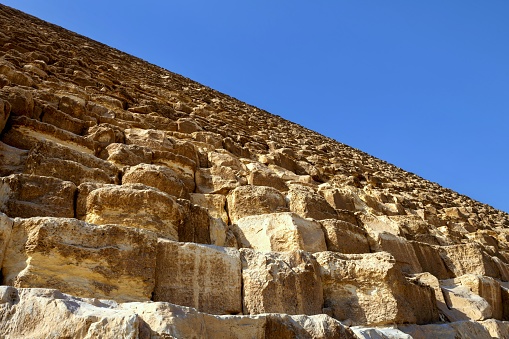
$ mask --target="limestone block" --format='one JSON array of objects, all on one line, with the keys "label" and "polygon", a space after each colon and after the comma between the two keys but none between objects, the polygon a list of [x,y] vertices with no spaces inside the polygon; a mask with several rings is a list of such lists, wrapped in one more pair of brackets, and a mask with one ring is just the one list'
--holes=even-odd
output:
[{"label": "limestone block", "polygon": [[354,211],[356,210],[354,199],[351,192],[346,190],[342,190],[335,188],[328,188],[320,191],[326,200],[333,208],[338,209]]},{"label": "limestone block", "polygon": [[471,291],[470,287],[463,286],[456,281],[456,282],[452,279],[449,280],[445,280],[441,282],[441,288],[448,308],[456,311],[454,317],[453,321],[464,320],[472,320],[477,321],[491,318],[493,315],[492,309],[490,305],[485,299]]},{"label": "limestone block", "polygon": [[178,198],[189,199],[189,193],[185,185],[176,173],[171,169],[165,166],[148,164],[140,164],[135,166],[130,167],[125,170],[122,179],[122,184],[134,184],[138,183],[157,188],[161,191]]},{"label": "limestone block", "polygon": [[182,206],[184,218],[178,229],[178,239],[182,242],[190,242],[206,244],[211,244],[211,234],[210,229],[213,221],[206,209],[192,203],[188,200],[183,199],[179,199],[178,203]]},{"label": "limestone block", "polygon": [[32,92],[28,90],[17,87],[5,87],[0,90],[0,97],[5,101],[9,103],[10,107],[10,116],[25,116],[36,119],[38,118],[37,112],[34,111],[34,102]]},{"label": "limestone block", "polygon": [[402,235],[400,227],[398,223],[386,216],[377,216],[370,214],[364,213],[358,214],[360,223],[363,225],[369,235],[373,238],[377,238],[377,235],[381,233],[387,233],[392,234],[398,236]]},{"label": "limestone block", "polygon": [[150,300],[155,281],[156,235],[147,231],[113,225],[95,226],[75,219],[65,218],[39,218],[15,219],[11,237],[7,247],[2,269],[5,284],[21,287],[37,287],[54,288],[83,297],[108,298],[123,301],[137,301]]},{"label": "limestone block", "polygon": [[294,251],[286,253],[263,253],[248,249],[241,249],[243,288],[243,306],[244,314],[275,313],[300,314],[310,315],[323,313],[323,296],[318,264],[309,253],[301,251]]},{"label": "limestone block", "polygon": [[329,219],[333,219],[337,218],[337,214],[333,207],[331,207],[324,197],[319,194],[300,186],[293,185],[289,191],[287,197],[290,210],[305,218],[312,218],[318,220]]},{"label": "limestone block", "polygon": [[69,94],[61,95],[58,106],[59,110],[60,110],[74,117],[82,119],[86,113],[86,100],[78,96]]},{"label": "limestone block", "polygon": [[87,210],[86,202],[89,194],[94,190],[99,188],[108,186],[108,184],[97,183],[91,182],[86,182],[79,185],[77,189],[76,206],[76,210],[75,217],[80,220],[84,220],[86,216]]},{"label": "limestone block", "polygon": [[197,168],[197,160],[195,159],[193,160],[183,155],[177,154],[172,152],[162,151],[157,151],[157,150],[153,152],[153,156],[152,163],[165,166],[171,169],[177,173],[180,179],[184,184],[189,192],[194,192],[195,188],[195,172]]},{"label": "limestone block", "polygon": [[473,243],[464,244],[445,246],[440,247],[440,255],[449,271],[451,271],[454,276],[457,277],[467,274],[475,274],[484,275],[496,278],[499,277],[499,272],[492,260],[482,249],[480,245]]},{"label": "limestone block", "polygon": [[203,131],[199,131],[191,133],[193,137],[196,141],[209,145],[209,150],[222,149],[222,136],[216,133]]},{"label": "limestone block", "polygon": [[5,131],[2,137],[3,142],[11,146],[28,150],[34,147],[39,141],[51,141],[74,150],[80,153],[91,154],[95,154],[96,144],[94,141],[86,138],[58,128],[52,125],[37,121],[39,120],[30,119],[24,116],[18,117],[11,117],[12,126],[9,130]]},{"label": "limestone block", "polygon": [[326,244],[324,234],[319,223],[309,219],[304,219],[294,213],[288,212],[250,216],[245,217],[237,221],[233,228],[236,233],[237,239],[242,247],[251,248],[263,252],[284,252],[298,250],[303,250],[309,252],[320,252],[326,250]]},{"label": "limestone block", "polygon": [[28,151],[16,148],[8,145],[0,141],[0,176],[7,176],[11,174],[18,174],[24,171],[26,159],[28,154]]},{"label": "limestone block", "polygon": [[369,253],[370,251],[368,240],[366,237],[366,232],[362,229],[348,222],[336,219],[325,219],[320,221],[323,230],[328,251],[332,251],[344,253]]},{"label": "limestone block", "polygon": [[6,247],[10,239],[11,234],[13,225],[13,220],[3,213],[0,212],[0,263],[2,263],[4,258]]},{"label": "limestone block", "polygon": [[190,134],[194,132],[201,131],[202,129],[200,125],[195,121],[193,119],[187,118],[181,118],[177,120],[177,128],[178,132],[183,133],[188,133]]},{"label": "limestone block", "polygon": [[460,315],[458,318],[457,311],[448,307],[441,289],[440,282],[435,276],[427,272],[423,272],[425,273],[413,274],[412,279],[416,280],[418,283],[426,285],[432,288],[434,291],[437,307],[440,313],[441,319],[445,319],[449,321],[453,321],[465,319]]},{"label": "limestone block", "polygon": [[190,193],[190,199],[193,204],[196,204],[208,210],[211,217],[220,219],[226,224],[228,224],[228,215],[225,209],[226,203],[226,198],[224,195],[216,194],[212,194]]},{"label": "limestone block", "polygon": [[231,222],[235,223],[240,219],[247,216],[288,211],[285,198],[279,191],[271,187],[246,185],[247,186],[241,186],[236,188],[228,194],[227,199],[228,212]]},{"label": "limestone block", "polygon": [[100,168],[92,167],[88,167],[80,163],[70,160],[49,157],[38,151],[36,145],[29,153],[26,162],[25,173],[33,175],[48,176],[71,182],[78,185],[84,182],[94,182],[108,184],[112,184],[118,182],[117,172],[114,176],[107,175],[109,174]]},{"label": "limestone block", "polygon": [[8,102],[1,99],[0,100],[0,133],[2,132],[10,115],[11,106],[10,105]]},{"label": "limestone block", "polygon": [[438,247],[415,241],[408,242],[411,244],[416,255],[423,272],[428,272],[432,274],[441,280],[451,278],[451,274],[447,269],[439,253]]},{"label": "limestone block", "polygon": [[343,254],[336,252],[322,252],[314,254],[320,267],[324,292],[325,308],[331,309],[334,318],[356,325],[366,325],[375,326],[396,323],[415,323],[420,324],[438,321],[438,314],[434,293],[431,287],[425,286],[406,280],[397,267],[395,260],[389,253],[381,252],[366,254]]},{"label": "limestone block", "polygon": [[218,149],[217,151],[207,152],[208,162],[211,166],[222,167],[228,167],[236,171],[245,171],[246,169],[245,165],[240,161],[238,157],[227,151],[222,149]]},{"label": "limestone block", "polygon": [[101,150],[105,148],[109,145],[115,143],[123,143],[125,138],[122,129],[116,126],[106,123],[102,123],[90,127],[87,131],[87,138],[94,140],[99,146]]},{"label": "limestone block", "polygon": [[117,338],[135,339],[139,338],[140,328],[140,319],[134,312],[118,309],[114,309],[98,301],[93,301],[70,296],[53,289],[32,289],[16,288],[9,286],[0,286],[0,337],[7,338]]},{"label": "limestone block", "polygon": [[99,225],[110,224],[114,224],[145,229],[153,231],[162,237],[178,241],[178,230],[184,219],[184,212],[181,206],[177,203],[176,198],[158,190],[150,187],[139,184],[128,184],[120,186],[110,186],[99,188],[93,191],[88,195],[86,203],[86,214],[85,221]]},{"label": "limestone block", "polygon": [[418,273],[423,272],[417,256],[412,245],[405,238],[399,237],[389,233],[379,233],[376,238],[376,249],[390,253],[395,259],[397,264],[402,272],[410,274],[413,273]]},{"label": "limestone block", "polygon": [[203,312],[215,314],[236,314],[242,312],[241,286],[241,262],[238,250],[213,246],[200,245],[192,243],[179,243],[159,238],[158,247],[156,277],[156,283],[154,294],[154,301],[166,301],[180,305],[193,307]]},{"label": "limestone block", "polygon": [[53,125],[59,128],[70,132],[75,134],[80,135],[87,129],[88,125],[84,120],[78,119],[67,114],[49,105],[44,106],[41,121],[45,123]]},{"label": "limestone block", "polygon": [[484,299],[490,306],[493,318],[501,320],[503,319],[503,305],[501,292],[502,292],[500,284],[494,278],[471,274],[467,274],[451,280],[446,280],[442,282],[442,286],[446,287],[449,286],[462,286],[468,288],[471,292]]},{"label": "limestone block", "polygon": [[76,187],[73,183],[49,177],[21,174],[14,174],[9,176],[0,178],[0,212],[5,213],[11,217],[20,217],[24,218],[36,216],[74,217],[74,208],[73,204]]},{"label": "limestone block", "polygon": [[174,147],[174,143],[168,136],[166,132],[158,130],[148,129],[131,128],[124,131],[126,144],[129,145],[135,145],[139,146],[146,147],[152,150],[167,151],[172,151]]},{"label": "limestone block", "polygon": [[489,333],[492,339],[493,338],[507,338],[509,335],[509,322],[505,321],[501,321],[494,319],[490,319],[483,321],[479,322]]},{"label": "limestone block", "polygon": [[127,145],[119,143],[112,143],[107,146],[101,153],[101,158],[105,159],[109,162],[121,169],[126,166],[134,166],[143,163],[152,163],[152,152],[147,148],[142,146],[134,145]]},{"label": "limestone block", "polygon": [[455,339],[459,338],[470,339],[491,339],[493,338],[488,330],[483,326],[483,322],[465,321],[459,321],[455,322],[442,324],[414,325],[403,325],[398,326],[399,330],[411,336],[411,338],[418,339],[438,338],[443,339]]},{"label": "limestone block", "polygon": [[195,174],[196,190],[197,193],[214,194],[226,194],[230,191],[246,183],[246,181],[242,178],[237,176],[234,170],[228,167],[216,167],[214,166],[210,168],[198,168]]},{"label": "limestone block", "polygon": [[501,291],[502,305],[503,319],[505,320],[509,320],[509,283],[507,282],[502,282],[500,283],[501,287]]},{"label": "limestone block", "polygon": [[256,168],[250,171],[247,177],[247,180],[249,185],[273,187],[279,191],[284,192],[288,191],[288,187],[285,183],[284,180],[279,177],[271,170],[267,168],[263,169]]}]

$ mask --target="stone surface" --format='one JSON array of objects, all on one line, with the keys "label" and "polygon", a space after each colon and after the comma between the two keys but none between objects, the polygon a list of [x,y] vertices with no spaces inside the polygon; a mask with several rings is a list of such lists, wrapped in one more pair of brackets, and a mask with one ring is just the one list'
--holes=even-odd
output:
[{"label": "stone surface", "polygon": [[154,287],[156,260],[156,234],[142,230],[111,225],[97,226],[73,219],[59,218],[38,218],[15,219],[11,237],[6,249],[2,269],[4,283],[17,287],[39,287],[56,288],[63,292],[85,297],[110,298],[121,301],[149,301]]},{"label": "stone surface", "polygon": [[243,288],[243,306],[244,314],[274,313],[305,314],[309,315],[322,313],[323,303],[322,285],[320,280],[319,267],[316,261],[310,254],[300,251],[296,251],[285,253],[263,253],[248,249],[241,249]]},{"label": "stone surface", "polygon": [[85,221],[99,225],[108,224],[116,224],[131,227],[136,227],[156,232],[159,236],[167,238],[171,240],[178,240],[178,231],[180,226],[183,222],[183,208],[177,203],[176,198],[160,191],[140,184],[127,184],[120,186],[109,186],[96,189],[89,194],[86,201],[86,214]]},{"label": "stone surface", "polygon": [[73,183],[50,177],[21,174],[14,174],[9,176],[0,178],[0,211],[11,217],[25,217],[41,216],[64,217],[74,217],[74,208],[73,204],[76,187]]},{"label": "stone surface", "polygon": [[166,301],[180,305],[193,307],[200,311],[215,314],[237,314],[242,312],[241,283],[241,264],[239,252],[235,249],[201,245],[190,243],[179,243],[159,238],[158,244],[156,278],[156,284],[153,297],[155,301]]},{"label": "stone surface", "polygon": [[243,247],[252,248],[258,251],[267,252],[282,252],[287,251],[302,250],[310,252],[319,252],[327,250],[323,231],[319,223],[313,220],[301,218],[295,213],[286,212],[280,213],[265,214],[245,217],[237,221],[237,223],[234,228],[239,244]]},{"label": "stone surface", "polygon": [[364,230],[346,221],[335,219],[325,219],[320,221],[325,237],[327,248],[327,250],[349,254],[358,253],[369,253],[370,251],[369,243]]},{"label": "stone surface", "polygon": [[335,252],[322,252],[313,254],[319,262],[324,291],[325,308],[329,308],[336,319],[356,325],[379,325],[395,323],[416,323],[420,324],[437,321],[438,317],[434,293],[431,288],[407,281],[397,268],[394,258],[385,252],[381,252],[370,254],[342,254]]},{"label": "stone surface", "polygon": [[286,202],[285,198],[280,192],[273,188],[264,186],[256,186],[248,185],[236,188],[229,193],[227,197],[228,214],[232,223],[236,223],[240,219],[247,216],[253,215],[283,212],[289,211]]},{"label": "stone surface", "polygon": [[[507,323],[497,319],[509,319],[509,215],[286,120],[132,56],[0,4],[0,54],[0,214],[0,254],[3,258],[2,284],[58,288],[97,299],[83,300],[53,291],[37,293],[32,290],[10,289],[0,306],[0,337],[38,337],[33,325],[39,323],[41,338],[57,337],[58,323],[63,337],[90,337],[317,338],[352,337],[345,325],[356,325],[353,332],[365,337],[492,337],[507,333]],[[189,277],[192,256],[205,266],[220,253],[238,252],[223,247],[244,248],[244,276],[252,279],[237,303],[254,309],[308,313],[314,316],[278,314],[215,315],[164,302],[116,303],[96,298],[123,300],[148,300],[155,292],[155,264],[171,286],[177,277],[167,268],[187,263],[178,279]],[[223,274],[223,284],[217,283],[218,275],[206,271],[196,276],[197,285],[183,285],[185,293],[171,292],[176,302],[210,308],[212,313],[232,312],[220,297],[229,295],[227,281],[235,275]],[[180,263],[170,257],[157,261],[155,240],[186,242],[180,249],[188,259]],[[16,305],[6,296],[27,291]],[[223,246],[217,248],[196,243]]]}]

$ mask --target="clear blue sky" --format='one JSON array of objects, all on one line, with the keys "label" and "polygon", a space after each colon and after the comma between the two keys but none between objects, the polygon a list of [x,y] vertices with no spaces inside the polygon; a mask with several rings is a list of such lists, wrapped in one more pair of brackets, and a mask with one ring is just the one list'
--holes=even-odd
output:
[{"label": "clear blue sky", "polygon": [[509,210],[509,0],[433,0],[417,1],[401,0],[379,1],[352,0],[308,1],[295,0],[217,1],[68,1],[15,0],[1,2],[139,57],[357,148],[430,180],[503,210]]}]

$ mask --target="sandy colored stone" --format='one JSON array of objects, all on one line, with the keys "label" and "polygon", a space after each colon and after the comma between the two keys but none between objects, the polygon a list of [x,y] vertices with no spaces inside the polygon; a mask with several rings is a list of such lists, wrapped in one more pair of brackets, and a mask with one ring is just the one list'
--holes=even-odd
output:
[{"label": "sandy colored stone", "polygon": [[32,289],[16,288],[8,286],[0,286],[0,337],[10,338],[106,338],[119,337],[129,339],[139,338],[140,326],[140,319],[134,312],[110,308],[108,304],[103,304],[96,299],[95,301],[83,299],[64,294],[57,290],[49,289]]},{"label": "sandy colored stone", "polygon": [[[155,150],[153,153],[152,162],[157,165],[162,165],[167,167],[171,169],[177,173],[180,179],[184,184],[189,192],[194,192],[196,184],[195,181],[195,172],[197,168],[197,159],[192,159],[184,155],[179,154],[174,152],[163,151],[159,151]],[[194,152],[194,147],[192,151]]]},{"label": "sandy colored stone", "polygon": [[303,314],[311,315],[323,313],[323,301],[322,286],[319,273],[319,266],[315,260],[308,252],[296,251],[285,253],[263,253],[248,249],[241,249],[243,288],[243,304],[244,314],[274,313]]},{"label": "sandy colored stone", "polygon": [[5,213],[11,217],[25,217],[42,216],[65,217],[74,217],[74,208],[73,203],[76,187],[73,183],[49,177],[21,174],[14,174],[9,176],[0,178],[0,211]]},{"label": "sandy colored stone", "polygon": [[0,100],[0,133],[2,132],[10,115],[11,106],[10,105],[8,102],[1,99]]},{"label": "sandy colored stone", "polygon": [[454,320],[472,320],[476,321],[491,318],[493,314],[491,307],[485,299],[472,292],[469,287],[463,286],[460,284],[456,283],[452,280],[446,280],[441,282],[442,291],[447,305],[449,309],[456,310]]},{"label": "sandy colored stone", "polygon": [[159,239],[158,244],[157,266],[156,271],[156,283],[154,294],[154,301],[166,301],[185,306],[193,307],[203,312],[215,314],[235,314],[242,313],[241,284],[241,264],[239,251],[235,249],[169,241],[164,239]]},{"label": "sandy colored stone", "polygon": [[215,194],[226,194],[230,191],[246,183],[245,178],[239,177],[234,170],[228,167],[220,167],[214,166],[210,168],[198,168],[195,174],[196,188],[196,193]]},{"label": "sandy colored stone", "polygon": [[408,325],[398,326],[398,329],[402,332],[408,334],[410,338],[417,339],[439,338],[442,339],[456,339],[460,338],[469,339],[492,339],[490,332],[481,324],[484,322],[462,321],[442,324],[416,325]]},{"label": "sandy colored stone", "polygon": [[175,172],[166,166],[147,164],[141,164],[127,168],[124,172],[122,179],[122,184],[134,184],[138,183],[157,188],[161,191],[178,198],[189,199],[189,193],[183,182]]},{"label": "sandy colored stone", "polygon": [[2,263],[4,258],[6,247],[10,239],[13,225],[13,220],[3,213],[0,212],[0,263]]},{"label": "sandy colored stone", "polygon": [[0,90],[0,96],[3,100],[9,104],[10,108],[10,116],[26,116],[30,118],[38,118],[37,112],[34,113],[34,102],[32,92],[28,90],[16,87],[5,87]]},{"label": "sandy colored stone", "polygon": [[147,231],[113,225],[97,226],[69,218],[46,218],[15,219],[11,237],[6,249],[2,270],[5,284],[17,287],[39,287],[54,288],[83,297],[111,298],[122,301],[137,301],[150,300],[155,281],[156,251],[156,234]]},{"label": "sandy colored stone", "polygon": [[191,202],[200,206],[207,209],[211,217],[220,219],[226,224],[228,224],[228,215],[225,209],[226,203],[226,198],[224,195],[216,194],[211,194],[191,193],[190,198]]},{"label": "sandy colored stone", "polygon": [[279,191],[271,187],[246,185],[246,186],[237,187],[229,193],[227,197],[228,214],[232,223],[236,223],[240,219],[247,216],[290,211],[288,210],[285,198]]},{"label": "sandy colored stone", "polygon": [[109,162],[121,169],[127,166],[134,166],[143,163],[152,163],[152,152],[147,148],[142,146],[134,145],[128,145],[117,143],[113,143],[106,146],[106,147],[101,154],[101,157],[105,159]]},{"label": "sandy colored stone", "polygon": [[[178,203],[182,206],[183,214],[183,221],[179,224],[178,235],[179,242],[191,242],[205,244],[211,244],[211,226],[215,225],[213,220],[206,209],[187,200],[183,199],[178,199]],[[218,240],[216,235],[215,241]],[[217,232],[220,230],[212,230]]]},{"label": "sandy colored stone", "polygon": [[303,250],[309,252],[320,252],[326,250],[326,244],[324,234],[319,223],[310,219],[304,219],[294,213],[288,212],[277,213],[257,215],[245,217],[237,221],[233,228],[242,247],[252,248],[258,251],[265,252],[285,252],[297,250]]},{"label": "sandy colored stone", "polygon": [[427,244],[415,241],[408,242],[412,245],[415,255],[416,255],[423,272],[428,272],[432,274],[441,280],[451,278],[451,273],[447,269],[440,255],[440,252],[437,246],[434,246]]},{"label": "sandy colored stone", "polygon": [[329,308],[336,319],[356,325],[378,325],[409,322],[419,324],[433,322],[438,320],[435,298],[432,288],[408,281],[403,276],[397,267],[395,260],[389,253],[381,252],[366,254],[342,254],[335,252],[322,252],[314,254],[320,267],[324,292],[325,308]]},{"label": "sandy colored stone", "polygon": [[67,114],[61,111],[50,105],[43,106],[41,121],[45,123],[53,125],[59,128],[78,135],[81,135],[85,132],[89,125],[89,122],[78,119]]},{"label": "sandy colored stone", "polygon": [[26,159],[28,154],[28,151],[16,148],[8,145],[0,141],[0,176],[7,176],[11,174],[18,174],[24,171]]},{"label": "sandy colored stone", "polygon": [[410,274],[423,272],[417,256],[411,243],[406,240],[405,238],[396,236],[392,234],[383,232],[385,233],[379,233],[375,239],[376,245],[372,247],[377,250],[388,252],[394,257],[402,272]]},{"label": "sandy colored stone", "polygon": [[325,219],[320,221],[323,230],[328,251],[332,251],[344,253],[369,253],[370,251],[368,240],[364,230],[346,221],[335,219]]},{"label": "sandy colored stone", "polygon": [[480,245],[473,243],[445,246],[440,247],[440,254],[448,270],[451,271],[454,276],[457,277],[467,274],[474,274],[485,275],[496,278],[499,277],[499,272],[492,260],[482,249]]},{"label": "sandy colored stone", "polygon": [[141,228],[156,232],[159,236],[174,240],[178,240],[178,230],[184,218],[182,207],[177,203],[176,198],[158,190],[150,187],[139,184],[127,184],[120,186],[110,186],[99,188],[93,191],[88,195],[86,203],[86,214],[85,221],[99,225],[110,224],[116,224],[131,227]]},{"label": "sandy colored stone", "polygon": [[291,211],[305,218],[311,218],[319,220],[328,219],[333,219],[337,218],[337,214],[333,207],[331,207],[324,197],[317,193],[312,192],[312,191],[301,186],[291,186],[287,196],[288,201],[288,205]]}]

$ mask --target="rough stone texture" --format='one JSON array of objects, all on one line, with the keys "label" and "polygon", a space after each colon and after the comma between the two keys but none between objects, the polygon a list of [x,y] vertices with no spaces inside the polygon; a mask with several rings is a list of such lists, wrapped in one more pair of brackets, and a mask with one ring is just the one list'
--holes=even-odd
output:
[{"label": "rough stone texture", "polygon": [[258,251],[269,252],[281,252],[298,250],[302,250],[310,252],[319,252],[327,250],[323,231],[319,223],[309,219],[302,218],[294,213],[287,212],[279,213],[265,214],[245,217],[237,221],[234,229],[239,243],[242,247],[252,248]]},{"label": "rough stone texture", "polygon": [[232,223],[236,223],[241,218],[252,215],[264,214],[289,211],[286,202],[285,197],[278,191],[272,187],[247,185],[239,187],[230,192],[227,197],[227,203],[229,216]]},{"label": "rough stone texture", "polygon": [[[353,330],[360,336],[405,338],[411,333],[417,337],[499,337],[507,333],[507,323],[496,319],[509,319],[509,215],[286,120],[132,56],[17,11],[0,4],[0,204],[0,251],[8,243],[17,244],[17,255],[0,254],[4,259],[3,284],[60,288],[77,294],[126,300],[148,300],[154,291],[155,262],[169,278],[175,278],[164,268],[179,263],[171,258],[156,260],[155,237],[184,242],[175,246],[196,248],[185,253],[199,257],[201,243],[233,247],[251,247],[252,261],[245,259],[243,275],[256,277],[249,295],[241,295],[241,304],[268,310],[317,313],[313,316],[274,314],[252,315],[212,315],[181,306],[160,302],[117,305],[111,301],[81,300],[54,292],[25,292],[28,299],[15,305],[7,297],[0,306],[0,336],[37,337],[33,324],[40,323],[41,338],[51,337],[54,324],[62,325],[62,337],[123,337],[318,338],[352,337],[350,331],[326,313],[351,324],[363,324]],[[201,293],[199,287],[185,285],[187,295],[216,299],[228,290],[227,284],[217,284],[217,291]],[[51,223],[42,222],[20,233],[20,225],[38,220],[18,218],[53,217]],[[135,272],[132,263],[143,263],[153,268]],[[186,299],[186,294],[174,293],[172,297]],[[216,248],[217,253],[236,251]],[[120,278],[111,277],[122,269]],[[319,258],[320,270],[312,256]],[[316,306],[322,295],[324,305]]]},{"label": "rough stone texture", "polygon": [[155,281],[156,237],[152,232],[112,225],[100,226],[91,225],[75,219],[53,218],[41,218],[15,219],[11,237],[6,249],[2,269],[4,283],[18,287],[41,287],[56,288],[63,292],[83,297],[111,298],[122,301],[143,301],[150,300]]},{"label": "rough stone texture", "polygon": [[200,311],[215,314],[237,314],[242,312],[241,283],[241,264],[239,252],[235,249],[200,245],[189,243],[179,243],[159,238],[158,244],[156,278],[156,284],[153,297],[155,301],[166,301],[181,305],[193,307]]},{"label": "rough stone texture", "polygon": [[86,203],[86,214],[85,221],[96,224],[117,224],[129,227],[134,227],[141,228],[156,232],[159,236],[174,240],[178,240],[178,233],[179,227],[183,222],[183,210],[174,197],[155,189],[139,184],[129,184],[120,186],[110,186],[99,188],[93,191],[88,195]]},{"label": "rough stone texture", "polygon": [[329,308],[336,319],[357,325],[380,325],[394,323],[415,323],[419,324],[438,321],[438,314],[435,303],[435,297],[432,289],[407,281],[397,268],[394,258],[387,253],[383,252],[368,254],[342,254],[334,252],[322,252],[314,254],[320,266],[321,274],[324,290],[325,308]]},{"label": "rough stone texture", "polygon": [[122,184],[133,184],[138,183],[157,188],[161,191],[178,198],[189,199],[189,193],[185,185],[176,173],[166,166],[143,164],[142,164],[128,168],[122,176]]},{"label": "rough stone texture", "polygon": [[76,187],[73,183],[50,177],[20,174],[14,174],[9,176],[0,178],[0,212],[3,212],[12,217],[25,217],[41,216],[64,217],[74,217],[74,210],[73,203]]},{"label": "rough stone texture", "polygon": [[241,249],[243,285],[243,308],[245,314],[273,313],[304,314],[310,315],[322,313],[323,303],[322,286],[319,273],[319,266],[313,257],[306,252],[298,251],[283,253],[262,253],[247,249]]}]

